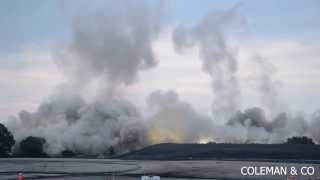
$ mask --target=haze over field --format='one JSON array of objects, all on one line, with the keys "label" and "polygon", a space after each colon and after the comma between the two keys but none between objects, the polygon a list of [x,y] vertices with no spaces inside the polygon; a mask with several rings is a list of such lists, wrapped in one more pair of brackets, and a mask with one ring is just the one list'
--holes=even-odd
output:
[{"label": "haze over field", "polygon": [[[4,102],[9,101],[5,96],[13,96],[11,91],[17,92],[22,102],[14,104],[15,108],[22,107],[18,114],[1,121],[11,130],[18,142],[30,135],[43,137],[47,140],[46,153],[57,154],[66,149],[85,154],[103,154],[112,146],[119,152],[129,151],[152,144],[165,142],[192,143],[205,143],[211,141],[233,143],[280,143],[292,136],[308,136],[320,143],[320,124],[318,71],[320,52],[315,39],[319,37],[319,23],[311,23],[314,29],[310,32],[316,34],[311,41],[307,36],[300,35],[303,40],[285,38],[261,40],[252,33],[259,23],[248,17],[245,12],[250,10],[251,4],[231,3],[221,7],[213,4],[207,12],[187,23],[177,20],[173,23],[168,20],[174,18],[175,6],[182,7],[178,0],[173,3],[164,1],[154,2],[134,1],[102,2],[98,1],[90,6],[84,0],[79,4],[70,0],[70,3],[60,2],[58,8],[68,18],[64,19],[56,14],[51,14],[57,22],[63,22],[58,34],[38,34],[36,29],[33,35],[41,39],[45,36],[59,37],[49,45],[41,41],[31,40],[33,46],[14,48],[1,43],[1,53],[6,55],[1,58],[4,65],[0,70],[2,76],[0,82],[4,87],[1,97]],[[16,16],[22,16],[13,13],[0,20],[6,26],[6,21],[15,21]],[[1,103],[1,113],[11,112],[11,103]],[[318,9],[310,9],[315,17],[319,16]],[[15,9],[21,7],[14,3],[7,5]],[[304,31],[308,32],[310,25],[306,22]],[[24,43],[16,42],[16,47]],[[314,7],[312,3],[306,6]]]}]

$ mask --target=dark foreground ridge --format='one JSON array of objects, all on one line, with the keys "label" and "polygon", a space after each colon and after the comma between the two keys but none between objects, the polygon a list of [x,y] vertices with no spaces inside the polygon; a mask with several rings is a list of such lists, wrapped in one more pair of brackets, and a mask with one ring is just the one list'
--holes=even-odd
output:
[{"label": "dark foreground ridge", "polygon": [[270,159],[277,160],[275,159],[284,160],[320,160],[320,145],[287,144],[180,144],[166,143],[164,144],[159,144],[150,146],[137,151],[131,152],[120,156],[119,158],[123,159],[132,160],[187,160],[224,159],[233,159],[246,160],[250,159],[265,160]]}]

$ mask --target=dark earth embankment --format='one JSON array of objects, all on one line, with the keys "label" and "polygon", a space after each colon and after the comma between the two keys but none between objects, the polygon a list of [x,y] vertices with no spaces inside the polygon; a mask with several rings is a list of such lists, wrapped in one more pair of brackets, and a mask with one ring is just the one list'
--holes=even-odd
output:
[{"label": "dark earth embankment", "polygon": [[167,143],[165,144],[160,144],[154,145],[132,152],[119,156],[120,159],[133,160],[184,160],[191,159],[195,160],[208,159],[233,159],[246,160],[250,159],[263,160],[271,159],[288,160],[320,160],[320,145],[278,144],[177,144]]}]

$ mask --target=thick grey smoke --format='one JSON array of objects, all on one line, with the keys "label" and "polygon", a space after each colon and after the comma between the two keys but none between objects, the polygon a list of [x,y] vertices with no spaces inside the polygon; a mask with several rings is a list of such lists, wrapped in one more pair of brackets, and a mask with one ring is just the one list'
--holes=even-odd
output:
[{"label": "thick grey smoke", "polygon": [[235,132],[235,137],[236,141],[243,143],[280,143],[284,142],[288,138],[294,136],[309,136],[313,138],[319,143],[320,138],[312,134],[313,129],[310,124],[306,119],[306,117],[300,114],[293,116],[287,113],[280,113],[273,119],[268,119],[263,109],[256,107],[247,109],[242,112],[240,111],[231,118],[226,125],[226,128],[237,129],[241,129],[242,135],[237,137]]},{"label": "thick grey smoke", "polygon": [[266,108],[268,115],[272,116],[273,117],[279,113],[280,113],[283,108],[280,106],[282,106],[279,99],[278,88],[281,83],[280,81],[276,79],[276,75],[277,71],[276,67],[266,59],[260,56],[255,56],[252,61],[253,61],[253,68],[255,68],[256,73],[254,73],[252,79],[256,79],[257,81],[258,86],[258,90],[260,94],[262,105]]},{"label": "thick grey smoke", "polygon": [[145,142],[145,128],[141,121],[141,117],[137,109],[127,101],[113,99],[109,101],[97,101],[90,104],[86,104],[81,97],[73,96],[55,96],[46,102],[42,103],[36,112],[21,111],[18,117],[12,117],[9,122],[8,127],[13,130],[18,141],[27,136],[40,136],[46,138],[47,142],[46,152],[53,154],[58,154],[63,150],[68,149],[78,153],[91,154],[99,154],[108,153],[108,148],[112,147],[121,152],[135,149],[143,146]]},{"label": "thick grey smoke", "polygon": [[71,43],[64,51],[60,52],[59,58],[57,58],[57,64],[69,78],[78,84],[82,84],[93,79],[102,78],[102,82],[106,83],[108,93],[112,94],[119,85],[130,85],[137,79],[139,71],[154,67],[157,63],[152,47],[152,43],[160,32],[160,25],[162,9],[161,3],[159,6],[149,4],[143,1],[120,1],[116,3],[114,2],[107,4],[106,9],[102,12],[96,12],[89,14],[81,15],[75,18],[72,29]]},{"label": "thick grey smoke", "polygon": [[[212,80],[213,102],[213,115],[215,122],[224,122],[225,124],[217,124],[213,125],[213,139],[218,142],[258,143],[275,143],[284,142],[288,137],[293,136],[309,135],[319,142],[317,130],[313,130],[305,116],[301,115],[293,116],[288,113],[281,112],[277,86],[279,83],[275,77],[276,70],[274,66],[263,58],[259,56],[254,58],[255,66],[258,73],[254,75],[258,85],[258,90],[261,97],[262,104],[266,110],[257,107],[244,110],[244,112],[240,111],[239,101],[240,89],[238,85],[239,81],[237,77],[239,61],[237,59],[237,48],[232,46],[230,38],[234,30],[245,25],[246,21],[238,12],[237,7],[222,11],[213,11],[208,14],[198,23],[191,27],[178,26],[175,30],[173,36],[176,52],[184,52],[186,49],[196,47],[199,52],[199,56],[202,62],[203,71],[209,74]],[[316,124],[317,116],[314,116],[311,124]]]},{"label": "thick grey smoke", "polygon": [[213,142],[228,143],[284,143],[289,137],[296,136],[308,136],[313,138],[316,142],[320,142],[318,130],[319,114],[314,114],[310,123],[305,115],[301,114],[293,115],[283,112],[278,114],[272,119],[266,115],[266,111],[259,107],[249,108],[243,111],[238,111],[224,124],[218,124],[213,121],[211,117],[198,113],[191,104],[180,100],[176,92],[172,91],[156,91],[151,93],[147,100],[152,115],[148,118],[147,129],[147,136],[150,143],[173,142],[187,142],[191,143],[198,142],[203,143],[213,141]]},{"label": "thick grey smoke", "polygon": [[[135,149],[142,146],[146,143],[145,134],[145,126],[139,111],[129,102],[120,98],[116,91],[121,87],[131,85],[137,80],[139,71],[154,67],[157,63],[152,47],[152,43],[160,32],[162,4],[150,3],[142,1],[120,1],[107,4],[103,11],[97,11],[84,13],[74,18],[70,42],[57,51],[56,62],[59,68],[66,76],[67,81],[59,92],[40,105],[38,109],[34,112],[21,111],[18,116],[10,119],[8,125],[18,140],[31,135],[44,137],[47,141],[47,152],[51,154],[57,154],[66,149],[72,150],[79,153],[92,154],[106,154],[111,146],[119,152]],[[80,94],[79,91],[90,89],[90,84],[99,81],[94,98],[88,99],[86,92]]]},{"label": "thick grey smoke", "polygon": [[213,108],[213,114],[216,120],[224,122],[224,119],[228,119],[239,107],[239,95],[240,91],[238,85],[237,73],[238,69],[238,61],[236,55],[236,49],[232,47],[228,40],[230,31],[231,33],[234,28],[241,26],[246,20],[237,12],[237,7],[223,11],[213,11],[206,15],[199,23],[192,27],[177,27],[174,32],[173,39],[175,43],[175,47],[177,51],[183,51],[184,48],[196,46],[199,50],[199,54],[202,64],[203,71],[209,74],[212,80],[212,86],[214,99],[212,104]]},{"label": "thick grey smoke", "polygon": [[[230,125],[234,125],[238,123],[239,125],[246,126],[253,126],[259,128],[263,128],[267,131],[269,132],[273,130],[273,122],[269,122],[267,121],[263,110],[259,108],[256,107],[254,108],[247,109],[243,112],[239,111],[238,113],[229,120],[227,124]],[[285,117],[280,119],[279,118],[279,123],[280,127],[286,122],[280,122],[286,119]]]}]

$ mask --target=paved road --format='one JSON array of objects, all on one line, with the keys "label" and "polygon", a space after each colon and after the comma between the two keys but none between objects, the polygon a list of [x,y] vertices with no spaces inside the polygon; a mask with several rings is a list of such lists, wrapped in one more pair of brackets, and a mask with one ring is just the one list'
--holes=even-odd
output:
[{"label": "paved road", "polygon": [[61,159],[57,158],[43,159],[34,159],[30,158],[24,159],[20,158],[18,159],[0,159],[0,179],[17,179],[17,175],[19,172],[23,173],[26,179],[49,179],[60,180],[64,179],[73,180],[79,179],[94,180],[105,180],[116,174],[117,180],[137,180],[140,176],[144,174],[159,175],[166,178],[161,178],[167,180],[178,180],[178,176],[182,180],[186,180],[190,178],[203,179],[285,179],[289,178],[289,174],[280,176],[244,176],[240,174],[242,166],[251,166],[260,167],[268,166],[277,167],[281,166],[290,168],[293,167],[299,169],[304,166],[311,166],[315,168],[315,176],[303,176],[299,175],[294,178],[297,179],[316,179],[319,177],[320,166],[316,164],[298,163],[261,162],[247,161],[213,161],[215,160],[189,161],[131,161],[108,159]]}]

